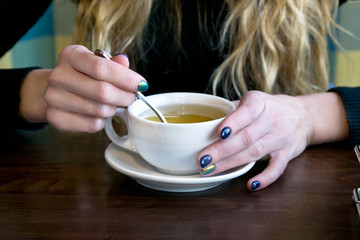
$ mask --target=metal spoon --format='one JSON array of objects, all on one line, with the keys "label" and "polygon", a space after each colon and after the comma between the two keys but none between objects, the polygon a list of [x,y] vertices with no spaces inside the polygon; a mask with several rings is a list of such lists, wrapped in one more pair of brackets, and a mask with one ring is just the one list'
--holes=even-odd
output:
[{"label": "metal spoon", "polygon": [[[138,98],[142,100],[146,105],[150,107],[153,111],[163,123],[167,123],[166,119],[165,118],[161,112],[155,106],[150,103],[149,102],[146,98],[141,92],[137,91],[136,93]],[[94,52],[95,55],[105,58],[109,60],[111,60],[105,53],[105,52],[99,49],[96,49]]]}]

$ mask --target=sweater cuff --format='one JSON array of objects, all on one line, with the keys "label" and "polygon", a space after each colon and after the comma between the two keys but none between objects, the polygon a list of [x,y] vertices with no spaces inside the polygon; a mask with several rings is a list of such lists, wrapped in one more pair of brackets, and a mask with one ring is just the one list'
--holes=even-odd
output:
[{"label": "sweater cuff", "polygon": [[339,94],[342,99],[345,109],[348,123],[349,127],[349,137],[348,141],[351,146],[355,146],[355,145],[360,143],[360,87],[336,87],[329,90],[331,92],[335,92]]}]

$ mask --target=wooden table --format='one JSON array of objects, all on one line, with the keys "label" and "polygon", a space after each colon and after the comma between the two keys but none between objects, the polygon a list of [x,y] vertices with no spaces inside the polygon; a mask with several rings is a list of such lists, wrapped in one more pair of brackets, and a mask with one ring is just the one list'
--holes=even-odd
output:
[{"label": "wooden table", "polygon": [[283,176],[275,183],[266,189],[256,192],[249,192],[246,188],[247,180],[265,167],[265,163],[258,163],[246,174],[207,191],[188,193],[172,193],[153,190],[143,187],[130,178],[112,169],[105,161],[104,152],[110,142],[104,132],[95,134],[63,133],[49,126],[37,131],[3,130],[1,137],[6,142],[1,144],[0,159],[0,239],[278,239],[360,239],[360,220],[352,201],[352,189],[360,186],[360,166],[352,149],[346,149],[342,146],[333,144],[308,148],[303,154],[289,164]]}]

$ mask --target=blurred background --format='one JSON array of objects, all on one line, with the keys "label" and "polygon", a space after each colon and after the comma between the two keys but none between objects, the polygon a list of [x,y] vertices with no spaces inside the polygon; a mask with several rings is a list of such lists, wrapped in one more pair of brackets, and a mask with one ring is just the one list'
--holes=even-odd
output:
[{"label": "blurred background", "polygon": [[[76,6],[71,0],[54,0],[40,20],[25,34],[17,44],[0,59],[0,68],[17,68],[33,66],[38,66],[44,68],[53,68],[56,64],[59,52],[66,46],[71,44],[71,36],[76,14]],[[337,18],[337,23],[348,31],[352,33],[352,36],[346,33],[338,30],[334,30],[336,36],[343,49],[341,49],[329,40],[330,83],[329,87],[336,86],[360,86],[360,0],[352,0],[345,3],[340,6]]]},{"label": "blurred background", "polygon": [[33,66],[38,66],[44,68],[53,68],[56,64],[59,52],[66,46],[72,43],[71,42],[72,30],[76,15],[76,6],[71,0],[54,0],[42,17],[38,21],[20,40],[17,44],[0,59],[0,68],[17,68]]}]

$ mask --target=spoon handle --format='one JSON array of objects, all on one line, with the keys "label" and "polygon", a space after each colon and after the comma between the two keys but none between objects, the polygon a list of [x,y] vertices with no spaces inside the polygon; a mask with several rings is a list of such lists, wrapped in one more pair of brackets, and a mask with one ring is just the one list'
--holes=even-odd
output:
[{"label": "spoon handle", "polygon": [[137,94],[138,98],[142,100],[147,106],[151,108],[158,117],[163,123],[167,123],[166,119],[165,118],[161,112],[153,105],[148,102],[146,98],[141,92],[137,92]]},{"label": "spoon handle", "polygon": [[[151,108],[158,117],[163,123],[167,123],[166,119],[165,118],[161,112],[154,106],[148,102],[145,96],[140,92],[136,92],[138,98],[142,100],[147,106]],[[97,48],[94,52],[95,55],[105,58],[109,60],[111,60],[102,50],[98,49]]]}]

